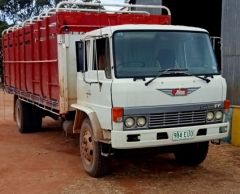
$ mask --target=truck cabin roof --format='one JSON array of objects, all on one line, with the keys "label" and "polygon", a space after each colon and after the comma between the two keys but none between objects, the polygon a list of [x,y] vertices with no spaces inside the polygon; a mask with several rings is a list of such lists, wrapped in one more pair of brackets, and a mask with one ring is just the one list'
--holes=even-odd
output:
[{"label": "truck cabin roof", "polygon": [[180,26],[172,25],[156,25],[138,24],[133,24],[131,25],[122,25],[110,26],[95,30],[88,32],[83,35],[83,38],[86,38],[98,36],[112,36],[114,32],[118,31],[122,31],[145,30],[157,30],[176,31],[182,31],[197,32],[201,32],[208,33],[208,31],[204,29],[195,27]]}]

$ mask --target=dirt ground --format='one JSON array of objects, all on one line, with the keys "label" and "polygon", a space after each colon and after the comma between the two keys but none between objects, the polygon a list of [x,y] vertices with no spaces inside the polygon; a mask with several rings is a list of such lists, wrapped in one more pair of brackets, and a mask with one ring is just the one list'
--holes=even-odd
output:
[{"label": "dirt ground", "polygon": [[47,119],[44,120],[44,129],[40,132],[29,134],[19,134],[16,125],[12,118],[12,96],[0,92],[0,193],[33,194],[43,193],[86,194],[136,194],[147,193],[151,194],[166,193],[240,193],[240,148],[225,144],[219,146],[211,145],[207,159],[198,167],[186,167],[178,165],[171,154],[164,154],[153,157],[144,156],[136,158],[132,157],[131,159],[121,158],[114,162],[112,170],[112,174],[100,179],[91,178],[84,172],[81,166],[79,152],[77,142],[75,138],[66,137],[60,129],[60,123]]}]

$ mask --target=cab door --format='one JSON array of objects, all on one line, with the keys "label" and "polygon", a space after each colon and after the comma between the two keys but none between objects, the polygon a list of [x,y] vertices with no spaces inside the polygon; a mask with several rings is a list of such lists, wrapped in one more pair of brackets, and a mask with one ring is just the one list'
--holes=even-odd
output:
[{"label": "cab door", "polygon": [[78,103],[87,106],[95,111],[98,117],[101,127],[105,129],[111,129],[111,118],[112,98],[111,93],[112,77],[111,72],[110,53],[110,49],[109,38],[105,38],[93,39],[94,38],[84,41],[80,41],[79,45],[81,46],[77,47],[78,57],[78,66],[79,64],[78,73]]}]

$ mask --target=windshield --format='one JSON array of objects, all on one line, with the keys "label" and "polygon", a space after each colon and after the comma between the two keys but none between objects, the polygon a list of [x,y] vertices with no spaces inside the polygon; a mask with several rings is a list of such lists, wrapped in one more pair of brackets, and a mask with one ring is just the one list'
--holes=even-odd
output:
[{"label": "windshield", "polygon": [[168,69],[188,69],[189,74],[200,75],[218,74],[217,65],[208,34],[206,33],[182,31],[155,31],[119,31],[115,32],[113,37],[115,68],[115,74],[117,78],[147,77],[156,76],[159,72]]}]

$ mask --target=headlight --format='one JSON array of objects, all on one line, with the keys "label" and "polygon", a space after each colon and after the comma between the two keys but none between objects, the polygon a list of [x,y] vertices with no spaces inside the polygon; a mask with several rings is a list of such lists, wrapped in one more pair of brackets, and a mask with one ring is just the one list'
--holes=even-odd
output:
[{"label": "headlight", "polygon": [[127,128],[130,128],[134,126],[135,125],[135,121],[134,118],[130,117],[126,118],[124,123]]},{"label": "headlight", "polygon": [[138,117],[136,122],[138,127],[144,127],[146,124],[146,118],[144,117]]},{"label": "headlight", "polygon": [[207,115],[207,119],[208,121],[212,121],[214,118],[214,113],[212,112],[208,112]]},{"label": "headlight", "polygon": [[215,113],[215,117],[217,120],[221,120],[223,117],[223,112],[222,111],[218,111]]}]

